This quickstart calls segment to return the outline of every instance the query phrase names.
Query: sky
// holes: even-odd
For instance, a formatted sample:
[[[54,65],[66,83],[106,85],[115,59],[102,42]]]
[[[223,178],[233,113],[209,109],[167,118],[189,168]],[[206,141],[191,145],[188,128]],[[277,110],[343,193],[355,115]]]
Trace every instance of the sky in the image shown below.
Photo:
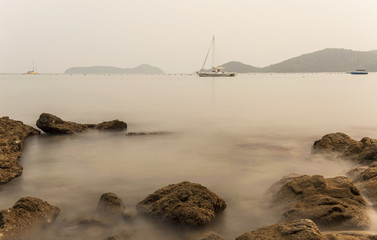
[[[212,36],[216,36],[215,64],[219,65],[231,61],[238,61],[257,67],[263,67],[304,54],[328,48],[342,48],[363,51],[377,50],[377,0],[371,0],[192,0],[188,1],[176,0],[10,0],[0,0],[0,73],[21,73],[31,70],[33,60],[40,73],[63,73],[68,67],[87,66],[109,66],[129,68],[146,63],[160,68],[167,73],[191,73],[200,69],[211,42]]]

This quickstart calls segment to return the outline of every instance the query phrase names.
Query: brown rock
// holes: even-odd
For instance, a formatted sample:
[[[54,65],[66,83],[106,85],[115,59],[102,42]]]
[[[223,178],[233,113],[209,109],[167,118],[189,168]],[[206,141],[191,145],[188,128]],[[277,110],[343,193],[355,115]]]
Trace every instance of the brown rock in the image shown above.
[[[81,124],[73,122],[65,121],[58,117],[48,113],[42,113],[36,123],[37,127],[41,129],[45,132],[51,134],[69,134],[80,133],[90,130],[88,129],[109,130],[124,130],[128,127],[126,123],[118,120],[115,120],[98,124]]]
[[[20,121],[13,120],[3,116],[0,120],[0,183],[6,183],[16,177],[21,176],[23,168],[18,160],[20,158],[23,147],[24,142],[27,137],[40,134],[40,132],[30,126],[24,124]]]
[[[214,232],[208,232],[204,234],[197,239],[198,240],[223,240],[225,239],[216,233]]]
[[[360,232],[339,232],[337,233],[324,233],[327,239],[330,240],[377,240],[377,235]]]
[[[29,234],[37,232],[47,225],[53,222],[60,212],[59,208],[51,205],[44,201],[37,198],[29,197],[25,197],[17,201],[12,208],[5,210],[0,210],[0,238],[8,240],[19,240],[28,239]]]
[[[359,141],[353,139],[343,133],[333,133],[323,136],[321,139],[314,142],[312,150],[312,154],[326,154],[334,156],[352,160],[363,164],[367,164],[377,160],[377,140],[365,137]]]
[[[126,209],[123,202],[116,194],[112,193],[105,193],[101,195],[100,200],[97,207],[97,213],[104,217],[111,218],[115,220],[120,217],[123,217],[123,219],[130,219],[133,215],[127,210]]]
[[[368,228],[370,224],[370,220],[367,214],[367,205],[365,200],[361,195],[357,187],[353,184],[352,180],[346,177],[325,178],[319,175],[311,176],[304,175],[293,179],[284,185],[273,197],[273,204],[279,207],[283,214],[283,218],[287,221],[306,218],[313,220],[319,226],[328,229],[364,229]]]
[[[151,194],[137,205],[138,210],[148,215],[155,217],[164,222],[172,222],[188,226],[199,226],[204,225],[210,222],[215,218],[216,214],[222,211],[226,208],[226,204],[224,200],[200,184],[192,183],[186,181],[177,184],[173,184],[162,188]]]
[[[248,232],[236,238],[236,240],[296,240],[300,239],[305,240],[326,240],[326,238],[320,231],[314,222],[308,219],[299,219],[301,220],[296,220],[285,223],[272,225]]]

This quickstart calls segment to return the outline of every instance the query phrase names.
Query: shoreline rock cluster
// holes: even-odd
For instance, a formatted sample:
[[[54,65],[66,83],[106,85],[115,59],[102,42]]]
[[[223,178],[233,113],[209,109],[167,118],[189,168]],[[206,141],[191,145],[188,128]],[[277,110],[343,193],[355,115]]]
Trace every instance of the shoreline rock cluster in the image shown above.
[[[349,171],[346,176],[328,178],[318,175],[310,176],[306,175],[290,176],[282,179],[275,184],[270,189],[272,196],[271,204],[276,211],[280,213],[282,222],[254,230],[241,235],[235,240],[268,239],[314,239],[341,240],[364,239],[377,239],[377,235],[360,232],[321,232],[321,230],[343,231],[347,230],[366,230],[370,225],[370,221],[367,211],[371,206],[377,208],[377,140],[365,137],[359,141],[353,139],[343,133],[332,133],[324,136],[313,144],[312,156],[320,154],[330,159],[342,158],[359,163],[358,167]],[[146,215],[160,222],[189,227],[197,227],[207,225],[215,219],[227,206],[226,201],[200,184],[185,181],[169,185],[157,190],[138,203],[136,207],[141,214]],[[27,239],[28,235],[38,231],[54,222],[60,212],[59,208],[51,205],[40,199],[32,197],[25,197],[16,202],[12,208],[0,211],[0,239],[12,240],[17,239]],[[27,137],[40,134],[39,131],[18,121],[13,120],[3,116],[0,120],[0,183],[5,183],[22,174],[22,167],[18,160],[23,149],[23,144]],[[97,226],[105,231],[108,226],[132,220],[136,216],[125,208],[123,201],[115,193],[105,193],[100,198],[97,208],[95,217],[82,218],[68,224],[69,227],[84,227]],[[37,126],[48,134],[71,134],[80,133],[91,130],[109,130],[122,131],[127,129],[127,123],[117,120],[110,121],[97,124],[80,124],[63,120],[51,114],[43,113],[37,121]],[[132,232],[126,230],[120,233],[109,233],[107,240],[131,239]],[[201,240],[219,240],[224,239],[215,233],[210,232],[202,236]],[[146,135],[132,133],[129,135]]]

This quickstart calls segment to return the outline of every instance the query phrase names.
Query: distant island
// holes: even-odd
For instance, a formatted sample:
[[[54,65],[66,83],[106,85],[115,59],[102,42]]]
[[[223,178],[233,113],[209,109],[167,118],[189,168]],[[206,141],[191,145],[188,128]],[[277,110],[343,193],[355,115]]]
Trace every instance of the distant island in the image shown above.
[[[226,71],[241,73],[255,73],[259,72],[284,73],[313,72],[344,72],[353,71],[360,67],[365,69],[370,72],[377,72],[377,50],[364,52],[345,49],[325,49],[311,53],[292,58],[282,62],[261,68],[252,66],[239,62],[233,61],[224,64],[220,67],[224,67]]]
[[[109,66],[103,66],[81,67],[74,67],[68,68],[65,72],[65,73],[72,74],[164,74],[164,73],[160,68],[156,67],[147,64],[143,64],[133,68],[121,68]]]

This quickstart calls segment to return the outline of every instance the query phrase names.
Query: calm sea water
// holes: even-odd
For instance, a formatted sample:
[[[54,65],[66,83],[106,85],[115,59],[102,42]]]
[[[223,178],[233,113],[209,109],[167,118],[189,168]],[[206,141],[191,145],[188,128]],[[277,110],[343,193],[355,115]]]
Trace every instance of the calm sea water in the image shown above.
[[[0,114],[33,126],[41,113],[48,112],[67,120],[83,123],[97,123],[108,120],[119,119],[128,123],[128,131],[164,131],[170,134],[131,137],[121,133],[106,133],[92,132],[75,136],[50,136],[44,135],[30,138],[26,143],[21,159],[24,169],[23,175],[10,183],[0,187],[0,209],[10,208],[21,196],[34,196],[60,207],[62,211],[57,221],[69,220],[93,214],[101,194],[105,192],[115,192],[130,210],[136,212],[135,205],[149,194],[161,187],[186,180],[202,184],[226,200],[229,207],[208,227],[195,230],[164,227],[139,216],[125,226],[133,232],[133,239],[191,239],[209,230],[215,231],[227,239],[233,239],[245,232],[277,222],[279,218],[267,207],[265,193],[272,183],[289,173],[308,174],[318,174],[331,177],[343,174],[354,165],[345,161],[307,160],[313,142],[328,133],[341,131],[356,139],[366,136],[377,139],[377,93],[377,74],[354,76],[340,73],[336,74],[261,74],[239,75],[234,78],[201,78],[191,75],[138,76],[128,75],[0,75]],[[63,239],[53,232],[48,232],[50,239]],[[97,233],[90,239],[105,239],[103,235]],[[88,232],[79,232],[84,239]],[[116,234],[119,228],[109,229]]]

